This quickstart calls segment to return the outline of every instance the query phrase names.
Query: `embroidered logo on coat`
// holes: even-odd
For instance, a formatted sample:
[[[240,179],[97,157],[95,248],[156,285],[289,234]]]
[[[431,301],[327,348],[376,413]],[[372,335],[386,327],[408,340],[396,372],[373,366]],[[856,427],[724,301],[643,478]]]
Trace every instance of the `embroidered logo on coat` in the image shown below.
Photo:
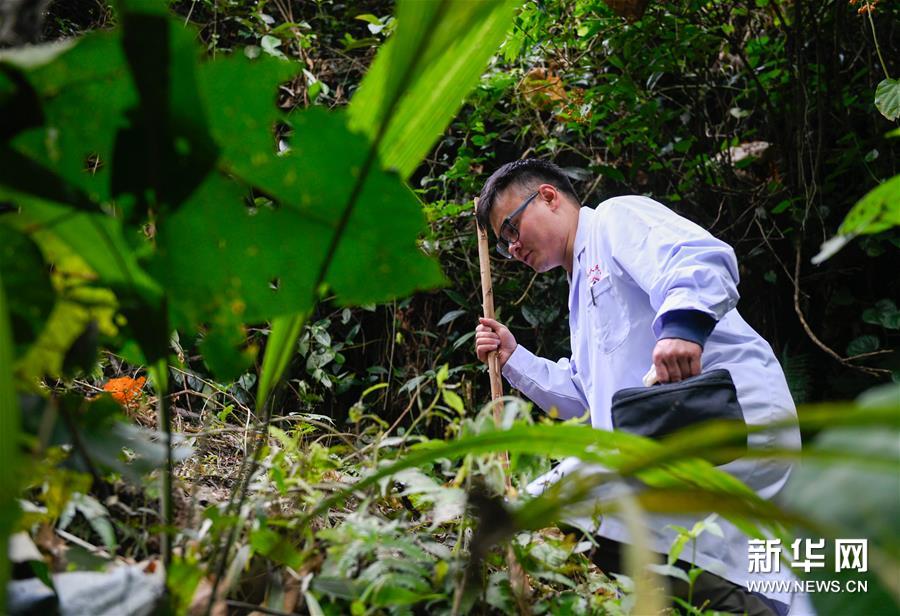
[[[587,274],[588,281],[591,287],[601,279],[603,275],[599,264],[595,264],[588,269]]]

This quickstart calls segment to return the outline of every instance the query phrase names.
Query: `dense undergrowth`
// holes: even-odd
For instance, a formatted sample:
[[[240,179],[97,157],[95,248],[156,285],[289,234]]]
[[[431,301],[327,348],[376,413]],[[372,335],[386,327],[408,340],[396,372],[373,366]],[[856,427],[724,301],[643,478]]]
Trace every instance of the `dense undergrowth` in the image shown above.
[[[429,3],[200,1],[174,2],[167,18],[153,2],[122,2],[119,13],[102,2],[50,3],[42,39],[63,42],[46,55],[19,50],[1,58],[0,273],[11,323],[12,396],[3,399],[6,470],[26,469],[3,485],[18,514],[8,528],[29,533],[40,549],[37,573],[161,559],[167,564],[171,610],[195,613],[489,613],[628,613],[660,600],[641,578],[608,579],[591,561],[592,542],[554,527],[560,513],[584,500],[586,486],[575,483],[541,501],[514,497],[556,458],[592,452],[625,476],[664,476],[656,506],[681,511],[710,493],[754,531],[870,537],[873,553],[872,593],[860,605],[891,605],[898,595],[889,578],[900,557],[896,536],[896,389],[867,406],[834,404],[897,378],[896,177],[841,233],[858,238],[820,267],[808,263],[858,200],[897,172],[896,88],[875,98],[876,87],[899,70],[880,52],[896,48],[898,7],[883,3],[867,14],[844,2],[661,2],[630,24],[599,2],[450,3],[442,14]],[[829,485],[853,495],[866,519],[808,488],[791,494],[785,511],[765,507],[695,456],[728,446],[728,435],[714,434],[706,449],[614,439],[537,416],[528,405],[510,398],[500,431],[487,408],[487,377],[471,352],[473,327],[482,307],[470,200],[493,168],[524,155],[552,158],[569,172],[586,205],[617,194],[649,193],[733,244],[742,266],[741,313],[774,345],[797,401],[826,403],[800,409],[811,447],[805,485]],[[497,260],[493,277],[498,315],[530,349],[553,358],[568,353],[564,275],[535,276]],[[528,582],[526,592],[500,545],[507,540]],[[823,597],[823,613],[840,613],[842,597]],[[467,70],[437,86],[459,57]],[[695,481],[678,483],[679,470],[689,469]],[[509,470],[495,453],[511,451]]]

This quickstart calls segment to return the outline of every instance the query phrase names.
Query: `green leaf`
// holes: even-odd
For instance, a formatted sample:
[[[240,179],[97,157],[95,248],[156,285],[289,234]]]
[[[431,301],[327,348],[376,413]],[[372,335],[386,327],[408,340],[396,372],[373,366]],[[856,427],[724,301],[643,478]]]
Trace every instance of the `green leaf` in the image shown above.
[[[277,199],[284,208],[300,215],[294,229],[304,224],[298,239],[269,245],[281,252],[303,250],[302,257],[293,259],[293,267],[302,268],[314,283],[326,255],[327,248],[343,211],[354,201],[354,208],[338,245],[326,279],[344,304],[360,304],[386,300],[444,282],[437,263],[420,252],[415,238],[425,230],[425,220],[416,196],[395,176],[370,167],[366,178],[358,177],[371,147],[364,137],[347,131],[344,115],[314,107],[285,118],[273,104],[278,83],[297,69],[273,59],[254,62],[237,55],[205,65],[200,78],[210,112],[211,127],[224,152],[222,164],[232,173]],[[277,121],[289,121],[293,129],[288,151],[277,155],[271,130]],[[289,309],[276,308],[271,316],[310,309],[316,289],[308,287],[309,297],[292,304]],[[254,88],[243,87],[250,80],[260,84]],[[354,196],[353,188],[362,182]]]
[[[273,320],[271,331],[268,338],[267,345],[259,378],[256,402],[256,407],[258,411],[262,409],[272,389],[281,377],[295,351],[296,342],[299,337],[307,315],[300,314],[278,317]]]
[[[67,507],[69,507],[80,512],[85,518],[103,542],[104,546],[108,548],[111,552],[115,552],[117,544],[115,533],[106,508],[98,501],[94,498],[86,494],[76,493],[70,501]],[[64,528],[67,524],[60,524]]]
[[[457,310],[452,310],[443,315],[441,319],[438,321],[437,326],[438,327],[451,323],[461,316],[463,316],[468,313],[466,310],[456,309]]]
[[[461,415],[465,415],[465,406],[461,397],[453,391],[448,389],[442,389],[442,397],[445,403],[451,408]]]
[[[868,573],[849,572],[852,578],[867,581],[869,585],[866,593],[816,593],[812,597],[817,609],[821,614],[840,614],[849,612],[878,613],[896,602],[895,573],[881,570],[886,566],[896,569],[898,549],[897,521],[900,517],[900,485],[897,481],[897,470],[900,466],[900,433],[897,429],[840,427],[825,430],[804,450],[814,455],[812,459],[805,456],[804,463],[797,468],[783,495],[785,507],[814,521],[829,529],[832,536],[838,538],[868,538]],[[870,455],[894,460],[894,468],[872,467],[863,460],[842,460],[830,463],[815,458],[815,454],[823,450],[865,452]],[[845,577],[836,573],[829,553],[828,562],[822,572],[813,572],[810,577],[830,580]]]
[[[158,4],[150,2],[129,2],[122,16],[122,45],[133,80],[140,96],[136,105],[128,110],[129,125],[117,133],[113,163],[112,188],[115,195],[128,194],[135,202],[119,203],[129,221],[143,221],[151,210],[158,213],[180,205],[204,179],[218,157],[218,149],[209,132],[195,73],[200,53],[191,30],[178,21],[168,17]]]
[[[10,300],[8,306],[12,327],[16,356],[20,357],[24,354],[26,347],[34,342],[42,330],[56,301],[56,296],[50,280],[49,270],[37,245],[27,236],[6,225],[0,225],[0,269],[3,273],[4,292]]]
[[[44,119],[43,125],[21,133],[11,143],[12,147],[43,167],[56,173],[96,202],[107,201],[111,196],[111,176],[109,172],[117,133],[128,125],[125,111],[138,101],[137,91],[128,76],[128,69],[118,32],[96,32],[81,38],[75,44],[61,50],[56,46],[43,46],[49,55],[56,54],[53,61],[34,66],[24,74],[29,84],[40,97]],[[16,178],[0,171],[3,180]],[[95,156],[94,165],[89,164],[90,156]]]
[[[519,426],[506,430],[492,431],[448,442],[430,441],[415,447],[401,460],[368,476],[346,491],[323,501],[309,516],[316,515],[354,491],[360,490],[402,470],[419,466],[443,457],[453,459],[471,454],[492,453],[498,451],[533,453],[556,458],[573,456],[619,470],[628,475],[636,473],[651,485],[663,485],[670,480],[679,481],[667,471],[651,476],[643,474],[643,470],[653,468],[663,460],[669,461],[668,450],[659,443],[627,433],[596,430],[588,426],[562,425]],[[751,499],[758,499],[749,489],[731,476],[716,469],[710,463],[700,460],[684,461],[682,456],[669,470],[683,477],[692,476],[692,486],[726,491]],[[701,442],[699,446],[706,448],[706,443]]]
[[[271,56],[282,59],[286,59],[285,55],[279,48],[282,44],[281,40],[274,36],[268,35],[264,35],[260,41],[260,46],[263,51]]]
[[[875,103],[876,107],[887,119],[892,121],[900,117],[900,80],[894,79],[884,79],[877,85],[875,93]]]
[[[226,311],[221,311],[215,315],[210,323],[211,329],[203,338],[199,345],[200,350],[205,363],[216,377],[223,381],[234,381],[251,366],[256,356],[256,346],[244,347],[246,339],[246,330],[237,315],[232,316]],[[220,321],[222,316],[226,317],[224,322]]]
[[[663,576],[667,576],[683,580],[686,583],[690,583],[690,579],[687,573],[682,569],[673,565],[674,560],[673,560],[670,551],[669,563],[664,565],[656,564],[647,565],[649,569]],[[683,545],[682,537],[680,536],[676,539],[676,543],[681,542],[677,553],[680,554],[681,548]]]
[[[689,534],[680,532],[671,546],[668,555],[668,564],[673,565],[676,561],[680,557],[684,547],[690,538]]]
[[[781,201],[771,210],[773,214],[779,214],[787,210],[791,206],[792,202],[790,199],[785,199]]]
[[[900,174],[887,180],[866,194],[851,210],[838,229],[839,234],[853,236],[861,234],[871,234],[878,233],[900,224]]]
[[[304,561],[302,554],[284,537],[271,529],[263,527],[251,533],[250,542],[254,550],[277,563],[299,570]]]
[[[284,204],[310,206],[313,197],[327,185],[329,174],[341,169],[343,160],[348,166],[361,163],[361,155],[356,152],[348,152],[348,157],[336,160],[319,157],[336,151],[327,149],[330,144],[309,140],[311,150],[294,160],[304,160],[303,166],[288,162],[278,155],[273,132],[277,122],[291,123],[275,104],[278,86],[300,72],[300,66],[267,56],[251,59],[241,54],[219,57],[198,67],[198,81],[204,106],[208,111],[210,132],[222,150],[224,166],[247,182],[261,187]],[[344,181],[347,171],[334,179],[336,184],[349,196],[349,190]],[[331,220],[333,216],[329,209],[320,213],[324,221]],[[298,176],[305,171],[297,166],[316,168],[320,171],[308,171],[306,176]],[[322,127],[322,137],[330,138],[329,127]],[[305,125],[296,130],[302,139]]]
[[[888,299],[882,299],[877,302],[875,307],[867,309],[863,312],[862,317],[863,321],[871,324],[880,325],[888,329],[900,329],[900,311],[892,300]]]
[[[446,381],[449,376],[449,364],[443,364],[436,374],[436,382],[438,387],[441,388]]]
[[[12,374],[8,367],[12,365],[14,360],[14,347],[12,330],[5,290],[4,268],[0,267],[0,552],[7,554],[8,539],[18,512],[17,500],[19,489],[20,468],[17,454],[19,446],[19,421],[20,413],[16,394],[13,385]],[[6,588],[10,573],[10,560],[5,557],[0,559],[0,604],[5,606]]]
[[[880,343],[877,336],[869,335],[864,335],[856,338],[849,343],[846,350],[848,356],[855,356],[876,351],[880,348]]]
[[[832,256],[857,235],[878,233],[896,226],[900,225],[900,174],[887,180],[862,197],[853,207],[840,226],[837,235],[823,243],[820,252],[812,260],[812,264],[819,264]]]
[[[472,2],[468,0],[442,0],[438,2],[423,2],[416,0],[400,0],[396,8],[397,29],[380,51],[351,102],[349,111],[351,128],[361,131],[371,139],[384,132],[378,151],[383,167],[396,170],[405,179],[409,177],[462,105],[466,94],[478,81],[490,57],[495,53],[512,23],[514,2],[506,0],[498,2]]]
[[[370,597],[371,604],[378,607],[395,606],[407,606],[429,601],[436,599],[443,598],[445,595],[428,592],[421,593],[410,590],[401,586],[395,586],[391,584],[386,584],[377,588]]]
[[[4,228],[29,229],[31,240],[40,247],[41,259],[52,265],[52,299],[52,309],[47,315],[35,338],[22,353],[16,365],[16,373],[26,388],[34,388],[39,378],[46,375],[56,377],[75,372],[78,368],[91,367],[99,334],[115,336],[120,330],[113,320],[117,306],[116,298],[109,289],[103,288],[96,283],[97,275],[87,264],[59,235],[51,224],[44,225],[34,222],[40,218],[28,216],[36,211],[27,206],[23,214],[12,214],[4,217]],[[41,286],[41,272],[48,272],[50,266],[41,265],[39,270],[32,273],[35,290]],[[61,227],[81,217],[77,214],[60,223]],[[28,252],[22,251],[20,259],[26,260]],[[21,291],[26,298],[31,291]]]
[[[188,610],[195,591],[204,573],[201,567],[181,557],[175,557],[166,572],[167,587],[172,594],[180,613]]]
[[[63,205],[20,194],[13,198],[20,204],[21,213],[5,216],[4,221],[17,229],[26,230],[41,247],[48,261],[54,265],[55,276],[67,291],[65,300],[57,305],[42,336],[43,351],[31,352],[20,369],[22,377],[31,378],[45,374],[58,375],[63,366],[62,355],[79,337],[90,321],[97,321],[102,335],[113,336],[120,333],[137,341],[143,348],[143,361],[166,355],[168,330],[161,316],[162,291],[138,264],[137,259],[126,241],[120,221],[104,214],[83,212]],[[117,326],[111,321],[118,300],[119,308],[128,321]],[[117,297],[113,297],[109,290],[94,288],[99,286],[115,290]],[[5,192],[0,184],[0,194]]]
[[[329,239],[320,226],[313,224],[297,209],[284,207],[276,209],[264,207],[252,212],[244,204],[244,189],[216,172],[208,176],[189,201],[167,219],[157,232],[157,252],[148,263],[148,269],[169,295],[173,324],[177,327],[195,328],[199,323],[212,322],[225,327],[246,322],[261,322],[273,317],[308,310],[312,307],[315,278]]]
[[[366,13],[367,14],[361,14],[356,16],[355,19],[363,21],[373,25],[382,25],[381,21],[374,15]]]
[[[76,256],[85,262],[103,285],[119,290],[132,289],[146,298],[158,298],[162,291],[138,264],[136,256],[126,241],[123,228],[119,220],[103,214],[82,212],[61,204],[20,195],[14,198],[21,206],[21,213],[6,218],[7,222],[22,230],[26,229],[41,244],[57,239],[57,253],[66,256]],[[67,250],[59,246],[59,242],[67,246]],[[0,195],[5,193],[0,184]]]

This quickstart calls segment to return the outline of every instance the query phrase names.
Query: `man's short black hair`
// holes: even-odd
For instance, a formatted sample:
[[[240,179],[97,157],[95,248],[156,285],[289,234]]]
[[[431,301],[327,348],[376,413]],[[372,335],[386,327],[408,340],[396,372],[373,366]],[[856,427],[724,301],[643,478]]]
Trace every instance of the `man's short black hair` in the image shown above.
[[[572,199],[576,205],[580,206],[580,202],[568,177],[562,169],[551,162],[532,158],[528,158],[504,164],[491,175],[485,183],[480,194],[476,214],[479,225],[486,229],[490,228],[490,212],[498,195],[510,186],[515,185],[527,189],[536,188],[540,184],[544,183],[551,184]]]

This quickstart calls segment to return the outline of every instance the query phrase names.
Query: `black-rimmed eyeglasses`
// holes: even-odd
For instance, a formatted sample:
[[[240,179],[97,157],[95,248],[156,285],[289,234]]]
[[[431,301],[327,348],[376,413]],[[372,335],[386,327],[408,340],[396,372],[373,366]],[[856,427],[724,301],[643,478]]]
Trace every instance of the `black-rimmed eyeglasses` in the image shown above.
[[[499,254],[508,259],[512,258],[509,248],[510,244],[515,243],[519,238],[519,228],[510,221],[524,210],[540,192],[534,192],[519,206],[516,209],[503,219],[499,230],[496,249]]]

